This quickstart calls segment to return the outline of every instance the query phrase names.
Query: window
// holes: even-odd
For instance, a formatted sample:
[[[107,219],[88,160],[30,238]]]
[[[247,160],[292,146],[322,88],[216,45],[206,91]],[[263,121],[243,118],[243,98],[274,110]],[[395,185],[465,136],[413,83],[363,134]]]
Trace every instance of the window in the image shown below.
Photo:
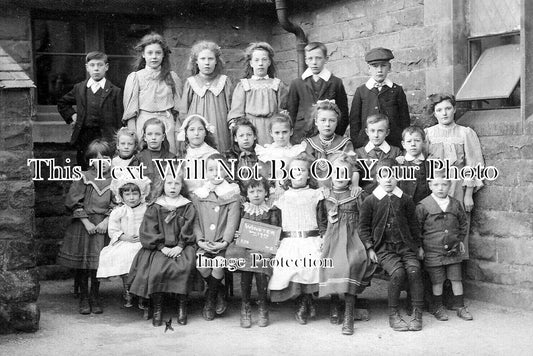
[[[457,94],[457,101],[471,101],[471,109],[493,109],[520,106],[520,85],[521,61],[519,39],[519,33],[513,33],[502,35],[469,39],[470,59],[470,72]]]
[[[55,105],[60,97],[72,89],[74,84],[86,79],[85,62],[85,56],[87,52],[97,50],[104,51],[109,56],[109,70],[105,76],[116,85],[123,87],[127,75],[131,72],[134,60],[133,47],[141,37],[152,31],[158,31],[154,19],[148,18],[130,17],[123,14],[89,14],[63,13],[57,14],[40,12],[33,15],[32,31],[35,74],[35,80],[37,87],[37,105]]]

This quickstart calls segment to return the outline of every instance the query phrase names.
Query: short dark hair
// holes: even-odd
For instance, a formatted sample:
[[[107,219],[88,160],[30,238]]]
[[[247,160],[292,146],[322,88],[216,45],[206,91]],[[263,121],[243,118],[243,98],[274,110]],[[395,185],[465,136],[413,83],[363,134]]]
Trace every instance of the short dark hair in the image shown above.
[[[126,192],[132,191],[141,193],[140,189],[138,185],[130,182],[123,185],[119,188],[119,194],[122,199],[123,197],[123,193]]]
[[[86,63],[90,62],[92,60],[103,60],[107,65],[108,61],[108,57],[105,53],[98,51],[91,51],[93,52],[89,52],[86,56]]]
[[[366,118],[366,126],[370,125],[368,124],[373,124],[377,123],[381,121],[386,121],[387,125],[387,128],[390,128],[390,121],[387,115],[386,115],[382,113],[378,113],[378,114],[371,115]]]
[[[424,142],[426,138],[426,136],[424,130],[419,126],[415,125],[411,125],[403,130],[402,135],[402,140],[404,140],[406,134],[411,134],[418,133],[421,137]]]
[[[453,94],[443,93],[438,93],[434,94],[428,95],[427,102],[428,100],[427,107],[428,114],[432,115],[434,112],[435,106],[440,103],[447,100],[451,103],[453,107],[456,107],[456,100],[454,95]]]
[[[309,52],[316,49],[320,49],[323,53],[326,58],[327,56],[327,48],[324,43],[318,42],[310,42],[304,47],[305,52]]]
[[[249,187],[250,188],[254,188],[262,186],[265,190],[267,199],[270,195],[270,188],[268,180],[264,177],[259,178],[261,179],[252,179],[244,182],[244,192],[247,197]]]

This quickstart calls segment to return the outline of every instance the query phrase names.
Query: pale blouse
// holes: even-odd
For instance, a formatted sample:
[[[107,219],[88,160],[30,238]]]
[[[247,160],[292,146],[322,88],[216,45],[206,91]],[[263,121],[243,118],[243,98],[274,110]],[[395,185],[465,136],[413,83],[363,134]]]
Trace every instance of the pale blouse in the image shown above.
[[[132,155],[130,158],[126,159],[124,159],[119,156],[115,156],[111,161],[111,167],[128,167],[135,155]]]
[[[111,240],[110,245],[118,241],[119,237],[123,234],[130,236],[139,236],[139,231],[147,206],[146,204],[142,203],[135,207],[132,208],[124,204],[115,208],[111,213],[109,217],[108,229],[108,233]]]
[[[294,158],[299,154],[306,150],[306,144],[302,143],[295,145],[290,144],[286,146],[282,147],[275,143],[269,144],[265,144],[264,146],[256,145],[256,152],[258,159],[262,162],[266,162],[274,160],[282,160],[287,164]]]
[[[282,227],[283,231],[306,231],[318,229],[317,214],[317,206],[320,201],[324,199],[323,191],[320,189],[312,189],[308,187],[297,189],[289,188],[273,205],[278,207],[281,211],[282,217]]]
[[[233,95],[231,110],[228,115],[228,120],[232,120],[241,117],[251,116],[256,117],[269,117],[286,107],[286,103],[288,92],[287,86],[278,78],[270,78],[268,79],[241,79],[234,90]]]
[[[175,92],[173,93],[172,88],[164,81],[158,79],[160,72],[149,68],[145,68],[135,72],[130,73],[127,78],[124,89],[124,112],[122,120],[125,121],[138,116],[140,110],[151,112],[158,112],[170,110],[178,111],[179,104],[182,92],[182,81],[174,71],[170,72],[175,85]]]
[[[460,168],[465,166],[474,167],[478,165],[484,166],[484,162],[481,149],[481,145],[478,137],[474,130],[470,128],[453,123],[449,125],[436,125],[425,129],[429,153],[429,159],[445,159],[449,160],[451,164]],[[482,180],[478,179],[464,180],[462,185],[479,189],[483,184]]]
[[[231,139],[227,121],[227,116],[231,106],[231,96],[232,84],[229,78],[225,75],[220,75],[208,84],[198,75],[187,78],[185,83],[183,93],[179,107],[179,111],[180,127],[186,117],[192,114],[198,114],[206,118],[209,123],[213,125],[215,130],[214,135],[218,148],[221,152],[225,152],[231,148]]]

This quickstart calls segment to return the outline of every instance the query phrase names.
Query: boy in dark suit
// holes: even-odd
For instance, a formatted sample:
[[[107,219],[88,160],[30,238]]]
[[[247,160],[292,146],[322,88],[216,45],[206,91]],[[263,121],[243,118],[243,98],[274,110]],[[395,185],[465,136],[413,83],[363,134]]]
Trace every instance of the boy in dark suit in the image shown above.
[[[368,256],[373,263],[378,263],[390,276],[388,291],[389,319],[390,326],[396,331],[418,331],[422,329],[423,288],[420,263],[417,259],[423,259],[424,253],[418,222],[415,213],[415,205],[410,196],[403,193],[401,189],[397,187],[397,182],[393,174],[387,174],[398,163],[393,159],[384,159],[376,164],[376,178],[378,185],[371,195],[366,198],[361,206],[360,215],[359,235],[368,252]],[[413,319],[408,323],[403,320],[399,313],[399,298],[402,287],[407,277],[413,305]]]
[[[399,181],[398,185],[400,189],[413,198],[413,202],[417,204],[423,199],[431,194],[427,178],[427,173],[429,169],[428,164],[423,152],[423,148],[425,140],[425,134],[422,128],[412,125],[403,130],[402,135],[402,145],[405,151],[405,155],[400,161],[400,157],[396,158],[402,166],[413,167],[417,167],[412,180],[403,179]]]
[[[393,54],[389,49],[383,48],[372,48],[365,56],[365,60],[368,64],[371,78],[363,85],[357,88],[353,98],[349,121],[350,127],[350,136],[355,148],[361,147],[365,145],[367,141],[365,133],[365,119],[372,115],[380,113],[387,115],[390,121],[390,134],[387,138],[387,142],[394,146],[400,147],[402,130],[410,125],[410,118],[408,105],[406,96],[401,86],[392,82],[387,76],[391,69],[390,60],[394,58]]]
[[[363,180],[360,186],[370,195],[377,185],[376,181],[370,180],[364,180],[366,175],[369,179],[373,178],[375,170],[373,164],[374,160],[380,161],[380,160],[388,158],[395,159],[401,155],[401,150],[397,147],[389,145],[385,140],[390,133],[389,126],[390,125],[388,117],[383,114],[376,114],[369,116],[366,120],[366,125],[365,132],[369,139],[369,142],[363,147],[358,148],[355,150],[356,156],[360,163],[363,174]],[[370,176],[372,177],[368,177],[369,173],[366,171],[371,167]],[[363,160],[365,160],[366,165],[363,165]]]
[[[290,142],[294,144],[299,144],[304,138],[314,136],[316,132],[313,119],[310,114],[313,105],[319,100],[329,99],[334,100],[341,112],[338,124],[335,133],[342,136],[345,132],[348,125],[348,108],[347,97],[342,80],[332,74],[332,73],[324,67],[328,59],[326,46],[322,43],[318,42],[311,42],[305,48],[305,62],[308,67],[301,77],[292,81],[289,89],[288,100],[288,108],[289,114],[294,124],[294,132]]]
[[[74,85],[73,89],[58,100],[58,111],[67,124],[72,124],[74,127],[70,142],[77,148],[77,164],[81,166],[84,171],[89,167],[84,156],[89,143],[98,138],[102,138],[110,142],[113,141],[115,132],[120,128],[123,109],[121,90],[104,77],[109,67],[107,55],[101,52],[95,52],[87,53],[85,66],[90,78]],[[76,111],[72,106],[76,104]]]

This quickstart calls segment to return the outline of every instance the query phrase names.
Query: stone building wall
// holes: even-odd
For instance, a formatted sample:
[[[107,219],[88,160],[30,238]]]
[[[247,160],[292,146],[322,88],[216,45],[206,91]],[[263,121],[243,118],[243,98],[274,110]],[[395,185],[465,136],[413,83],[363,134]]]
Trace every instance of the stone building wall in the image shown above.
[[[171,59],[172,67],[184,81],[189,74],[187,67],[190,48],[196,41],[203,40],[215,41],[221,46],[226,66],[226,71],[234,83],[241,77],[243,69],[243,51],[251,41],[270,41],[272,24],[275,20],[274,12],[255,17],[244,13],[240,10],[225,10],[224,17],[217,13],[207,15],[187,10],[172,12],[172,15],[162,17],[164,31],[163,34],[171,48]],[[47,181],[46,176],[44,181],[35,182],[35,215],[36,227],[35,242],[32,247],[36,257],[38,275],[40,279],[70,278],[70,271],[55,264],[56,257],[66,228],[70,221],[70,217],[64,206],[64,201],[70,185],[69,181]],[[32,51],[30,39],[31,31],[31,23],[30,10],[18,8],[0,14],[0,45],[6,45],[6,51],[18,62],[28,75],[32,75]],[[54,158],[56,163],[65,165],[68,159],[74,164],[76,155],[75,151],[68,143],[40,142],[34,144],[34,158]]]
[[[332,1],[327,4],[316,2],[292,12],[291,19],[305,30],[310,41],[320,41],[326,44],[330,53],[329,69],[343,80],[350,100],[356,88],[369,78],[364,53],[371,48],[381,46],[392,49],[396,58],[392,62],[391,79],[405,87],[413,122],[425,126],[434,122],[424,114],[424,102],[427,95],[436,92],[457,92],[466,76],[468,68],[467,38],[469,34],[469,6],[487,6],[482,1],[392,0],[370,0],[366,1]],[[460,124],[472,127],[479,135],[486,163],[497,167],[502,175],[496,181],[490,182],[474,196],[476,206],[472,219],[471,251],[473,256],[466,266],[467,296],[507,305],[533,309],[533,119],[521,117],[520,109],[505,109],[475,114],[468,112],[458,120]],[[296,41],[294,35],[286,32],[279,26],[275,26],[272,33],[272,43],[275,48],[282,79],[287,83],[296,77]],[[498,1],[498,7],[505,7],[514,11],[497,11],[492,7],[486,10],[494,15],[507,14],[504,24],[490,22],[489,28],[505,32],[520,29],[520,13],[516,12],[518,0]],[[480,25],[475,23],[475,35],[480,36]]]
[[[32,140],[30,119],[33,113],[33,106],[31,92],[33,85],[20,66],[0,47],[0,334],[17,330],[26,331],[34,331],[38,329],[40,314],[36,301],[39,294],[39,282],[35,269],[36,263],[34,247],[34,188],[27,162],[32,156]]]

